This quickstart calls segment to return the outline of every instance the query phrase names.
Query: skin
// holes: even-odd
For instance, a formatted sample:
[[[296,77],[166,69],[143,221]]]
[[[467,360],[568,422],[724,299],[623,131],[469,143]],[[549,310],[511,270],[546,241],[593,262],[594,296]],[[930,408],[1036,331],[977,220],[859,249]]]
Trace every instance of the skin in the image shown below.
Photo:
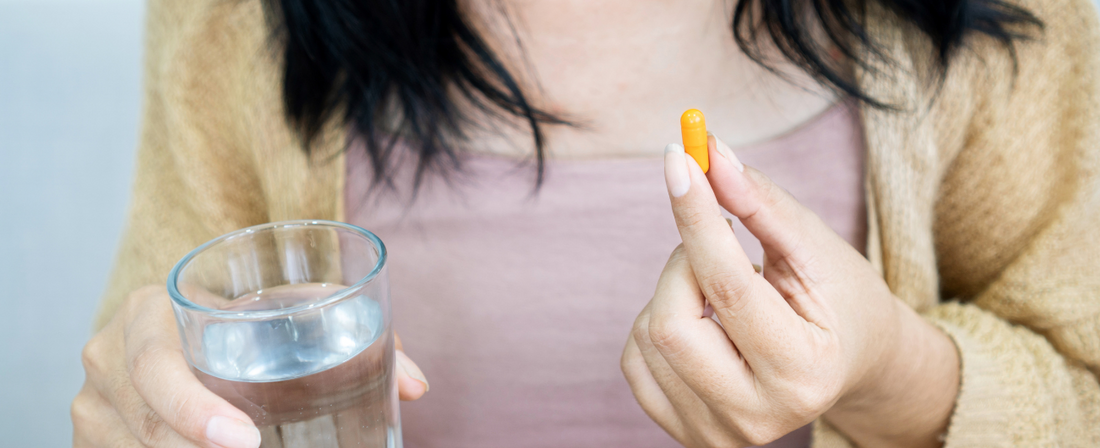
[[[495,2],[470,2],[469,16],[518,79],[535,106],[574,121],[578,126],[545,126],[549,154],[556,159],[586,159],[660,156],[663,142],[680,141],[676,120],[685,109],[696,108],[705,111],[709,128],[735,146],[766,140],[791,129],[829,108],[836,98],[795,67],[778,63],[777,67],[789,76],[789,83],[762,68],[738,50],[726,17],[732,17],[733,2],[709,0],[673,1],[591,0],[503,0]],[[515,128],[492,127],[474,135],[470,149],[528,158],[532,144],[523,124]],[[499,9],[486,6],[499,3],[511,20],[515,35]],[[515,44],[518,37],[523,53]]]
[[[801,259],[768,256],[767,280],[779,279],[783,266],[813,266],[811,279],[824,279],[800,295],[786,296],[799,283],[789,279],[768,288],[757,280],[754,294],[771,288],[772,313],[780,309],[777,297],[787,299],[786,317],[761,327],[777,314],[736,314],[731,311],[758,301],[716,296],[710,301],[728,329],[755,323],[769,338],[720,332],[702,319],[688,318],[716,286],[729,286],[717,292],[744,292],[744,265],[727,226],[719,230],[713,222],[688,235],[661,278],[662,287],[641,316],[623,358],[623,368],[641,404],[657,422],[688,446],[707,446],[727,440],[741,444],[768,441],[821,415],[866,447],[930,440],[945,426],[957,385],[958,362],[951,343],[893,298],[866,261],[806,213],[772,217],[784,240],[808,242]],[[674,118],[690,107],[707,111],[708,127],[735,146],[765,140],[790,130],[829,107],[837,99],[795,68],[778,64],[787,81],[760,68],[737,49],[727,24],[733,1],[581,0],[503,0],[496,2],[466,2],[467,15],[516,76],[537,107],[564,116],[580,126],[547,126],[549,154],[559,159],[657,156],[660,148],[653,143],[679,140]],[[220,444],[210,438],[210,428],[235,428],[246,434],[251,426],[247,416],[204,388],[185,365],[165,288],[159,284],[135,291],[108,325],[90,340],[82,354],[87,380],[72,406],[75,447],[189,446],[233,448],[257,446],[244,438]],[[781,191],[745,181],[713,181],[722,168],[710,171],[717,200],[696,195],[711,191],[701,173],[693,173],[687,199],[673,198],[678,223],[693,210],[716,214],[717,205],[733,206],[725,194]],[[469,147],[477,151],[526,157],[530,152],[529,135],[520,127],[488,126],[472,130]],[[401,400],[417,399],[427,391],[427,382],[414,363],[399,350],[398,382]],[[704,287],[691,286],[692,260],[720,260],[729,271],[712,271]],[[753,401],[705,401],[713,397],[747,397],[748,378],[760,393]],[[721,243],[727,252],[706,254],[688,241]],[[790,310],[813,311],[809,318]],[[762,175],[752,174],[742,179],[765,179]],[[890,435],[874,432],[889,427]]]
[[[693,159],[676,150],[666,152],[665,167],[672,209],[684,243],[673,252],[659,280],[654,297],[638,316],[622,357],[622,370],[646,413],[687,447],[751,446],[767,443],[822,416],[861,446],[939,446],[957,393],[959,360],[953,343],[892,294],[870,263],[810,211],[757,170],[741,166],[727,146],[710,137],[711,170],[705,175]],[[763,275],[756,273],[720,211],[720,206],[734,215],[760,240],[765,252]]]

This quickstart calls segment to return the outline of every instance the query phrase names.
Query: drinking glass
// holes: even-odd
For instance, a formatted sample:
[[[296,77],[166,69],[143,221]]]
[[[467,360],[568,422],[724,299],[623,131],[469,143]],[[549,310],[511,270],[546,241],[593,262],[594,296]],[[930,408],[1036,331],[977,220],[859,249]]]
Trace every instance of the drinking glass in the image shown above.
[[[311,220],[278,222],[246,228],[216,238],[189,253],[171,270],[168,285],[184,353],[191,369],[204,385],[249,415],[260,430],[263,448],[333,447],[402,448],[395,368],[395,355],[386,267],[386,250],[381,240],[369,231],[344,223]]]

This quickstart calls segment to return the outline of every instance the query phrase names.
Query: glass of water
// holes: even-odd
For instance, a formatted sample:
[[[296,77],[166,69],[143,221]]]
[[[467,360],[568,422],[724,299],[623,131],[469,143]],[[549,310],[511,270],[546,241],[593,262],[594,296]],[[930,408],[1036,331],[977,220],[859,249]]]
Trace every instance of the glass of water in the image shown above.
[[[380,238],[362,228],[332,221],[288,221],[261,225],[232,232],[202,245],[180,260],[169,275],[168,286],[186,358],[195,375],[211,390],[248,414],[261,431],[263,448],[333,447],[402,448],[395,369],[395,356],[386,268],[386,250]]]

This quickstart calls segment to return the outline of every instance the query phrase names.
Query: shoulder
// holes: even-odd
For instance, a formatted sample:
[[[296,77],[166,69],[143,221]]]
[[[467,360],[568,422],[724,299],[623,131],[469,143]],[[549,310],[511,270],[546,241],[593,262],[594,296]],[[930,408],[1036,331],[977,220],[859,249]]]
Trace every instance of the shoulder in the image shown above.
[[[933,229],[944,289],[964,296],[974,294],[999,275],[1005,267],[1031,246],[1034,239],[1055,222],[1061,210],[1078,206],[1082,192],[1095,187],[1100,119],[1100,32],[1096,9],[1091,0],[1029,0],[1014,2],[1034,14],[1044,25],[1029,38],[1017,41],[1010,48],[988,36],[972,35],[953,59],[942,90],[931,111],[942,156]]]
[[[250,86],[245,80],[266,71],[275,71],[274,53],[268,46],[268,32],[261,0],[190,0],[186,1],[166,0],[154,0],[148,4],[146,61],[147,79],[151,79],[166,97],[200,102],[211,101],[223,106],[240,98]]]
[[[334,122],[315,151],[307,156],[296,133],[286,121],[282,99],[282,69],[281,48],[272,36],[262,0],[152,0],[149,6],[147,24],[145,136],[149,148],[165,148],[160,158],[182,175],[219,192],[222,197],[246,197],[267,210],[268,219],[334,218],[342,179],[343,128]]]
[[[271,163],[306,163],[296,159],[302,151],[283,114],[281,55],[277,40],[273,39],[262,0],[153,0],[149,5],[146,42],[146,122],[158,116],[163,128],[159,137],[171,140],[171,149],[192,163],[214,163],[262,170]]]

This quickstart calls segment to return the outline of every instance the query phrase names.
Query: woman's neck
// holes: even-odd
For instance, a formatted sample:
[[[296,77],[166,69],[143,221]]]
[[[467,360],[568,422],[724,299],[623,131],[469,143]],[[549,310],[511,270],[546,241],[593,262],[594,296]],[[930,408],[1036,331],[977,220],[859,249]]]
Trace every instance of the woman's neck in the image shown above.
[[[792,81],[786,81],[750,60],[735,44],[730,26],[733,4],[722,0],[674,1],[646,0],[503,0],[496,2],[472,2],[467,5],[469,17],[524,87],[534,105],[573,122],[578,126],[546,126],[547,142],[552,158],[593,158],[659,155],[666,143],[679,141],[678,115],[690,107],[706,112],[708,127],[733,147],[779,135],[818,114],[834,101],[833,96],[792,66],[781,67]],[[474,135],[472,150],[515,155],[530,154],[530,138],[525,129],[489,129]]]

